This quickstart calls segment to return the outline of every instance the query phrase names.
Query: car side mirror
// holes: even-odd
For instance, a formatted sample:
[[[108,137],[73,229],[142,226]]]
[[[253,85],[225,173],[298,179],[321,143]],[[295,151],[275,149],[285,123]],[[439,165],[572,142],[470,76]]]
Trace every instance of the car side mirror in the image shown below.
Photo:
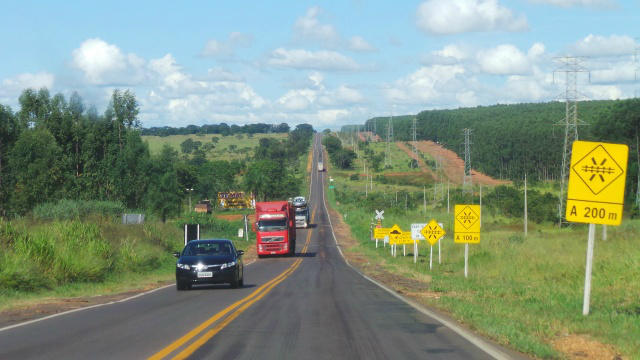
[[[244,251],[242,250],[238,250],[237,253],[238,256],[240,256],[244,254]]]
[[[178,252],[174,252],[173,255],[174,257],[179,258],[180,257],[180,253]]]

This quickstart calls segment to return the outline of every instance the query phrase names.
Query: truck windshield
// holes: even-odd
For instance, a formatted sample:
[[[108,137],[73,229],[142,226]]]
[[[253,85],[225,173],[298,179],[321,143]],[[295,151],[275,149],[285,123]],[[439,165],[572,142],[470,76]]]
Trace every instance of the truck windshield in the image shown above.
[[[295,211],[295,215],[298,216],[305,216],[307,211],[306,209],[296,209]]]
[[[285,219],[278,219],[276,220],[260,220],[258,223],[258,229],[261,231],[278,231],[287,229],[287,220]]]

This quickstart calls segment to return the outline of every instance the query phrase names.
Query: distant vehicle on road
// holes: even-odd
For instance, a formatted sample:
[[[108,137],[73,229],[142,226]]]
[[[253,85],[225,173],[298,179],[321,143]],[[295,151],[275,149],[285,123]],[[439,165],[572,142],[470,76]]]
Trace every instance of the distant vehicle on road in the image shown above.
[[[319,172],[323,172],[324,170],[323,162],[318,162],[318,170]]]
[[[292,201],[293,208],[294,206],[295,216],[296,228],[307,228],[309,224],[309,210],[308,205],[306,199],[302,196],[297,196]]]
[[[176,266],[176,282],[177,290],[188,290],[195,284],[212,284],[229,283],[232,288],[242,287],[244,282],[242,257],[244,251],[236,249],[232,241],[227,239],[207,239],[205,240],[194,240],[189,242],[185,247],[182,252],[175,252],[174,256],[178,258]]]

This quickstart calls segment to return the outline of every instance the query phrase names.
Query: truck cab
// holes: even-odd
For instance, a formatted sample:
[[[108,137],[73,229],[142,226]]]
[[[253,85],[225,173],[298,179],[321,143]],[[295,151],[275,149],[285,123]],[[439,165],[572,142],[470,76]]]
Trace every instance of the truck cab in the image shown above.
[[[267,255],[286,255],[291,256],[295,255],[296,238],[295,217],[293,208],[288,201],[276,201],[272,202],[260,202],[256,203],[256,221],[253,225],[256,235],[257,252],[259,257]]]

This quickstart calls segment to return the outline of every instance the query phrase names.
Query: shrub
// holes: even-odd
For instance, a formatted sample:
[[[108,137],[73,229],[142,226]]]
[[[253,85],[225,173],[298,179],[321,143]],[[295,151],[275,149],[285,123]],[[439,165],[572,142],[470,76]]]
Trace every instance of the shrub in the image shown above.
[[[61,200],[54,203],[45,203],[37,206],[33,209],[32,214],[34,219],[43,220],[64,220],[85,219],[94,216],[115,217],[120,216],[125,210],[123,203],[112,201],[98,201],[94,200],[90,201],[74,200]]]

